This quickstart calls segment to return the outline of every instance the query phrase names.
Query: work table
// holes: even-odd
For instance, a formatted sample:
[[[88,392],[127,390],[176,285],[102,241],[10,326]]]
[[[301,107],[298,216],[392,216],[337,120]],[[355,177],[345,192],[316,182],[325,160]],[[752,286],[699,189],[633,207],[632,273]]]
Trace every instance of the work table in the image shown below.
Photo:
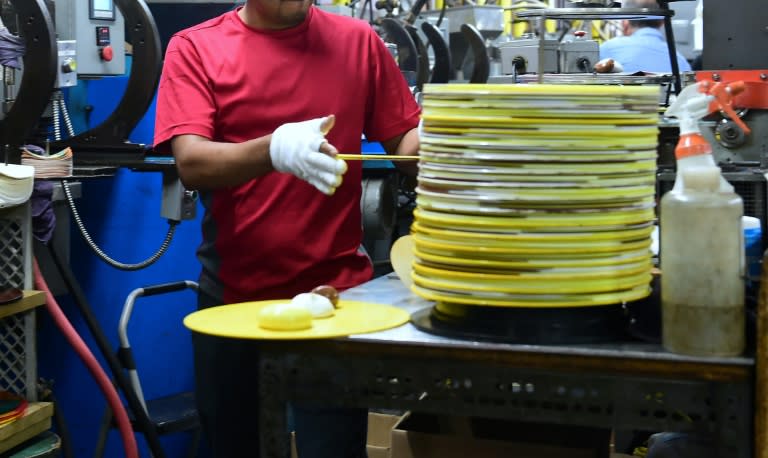
[[[755,357],[699,358],[668,353],[659,345],[636,342],[553,346],[479,342],[432,335],[408,323],[390,330],[335,339],[285,342],[262,341],[260,345],[260,423],[262,456],[287,456],[285,405],[286,401],[323,405],[408,410],[441,414],[460,412],[464,415],[563,425],[575,425],[650,431],[700,431],[715,439],[721,457],[748,458],[753,457],[753,417],[755,410]],[[411,313],[433,305],[411,293],[392,273],[342,293],[341,299],[375,302],[397,306]]]

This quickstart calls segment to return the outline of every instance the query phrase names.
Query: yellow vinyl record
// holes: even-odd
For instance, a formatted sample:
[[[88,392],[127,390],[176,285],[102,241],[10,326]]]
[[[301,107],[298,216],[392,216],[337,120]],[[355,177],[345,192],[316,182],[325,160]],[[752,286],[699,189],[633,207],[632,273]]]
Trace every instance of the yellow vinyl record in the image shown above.
[[[516,204],[500,204],[496,202],[485,202],[481,201],[473,202],[446,202],[419,196],[417,196],[417,204],[422,210],[459,216],[503,217],[514,218],[530,218],[540,215],[547,215],[559,211],[561,215],[579,214],[578,211],[594,211],[611,212],[638,209],[652,208],[654,204],[646,202],[652,199],[652,197],[643,200],[643,204],[639,205],[635,201],[619,199],[600,201],[568,201],[557,204],[553,201],[519,200]],[[566,221],[560,220],[569,224],[570,218]]]
[[[473,294],[466,294],[447,291],[436,291],[413,284],[410,289],[416,294],[424,299],[441,302],[467,305],[506,307],[546,308],[583,307],[608,305],[634,301],[642,299],[650,295],[651,290],[650,286],[644,285],[629,290],[609,293],[561,295],[515,295],[501,294],[494,297],[480,297]]]
[[[500,244],[518,243],[522,241],[543,242],[570,242],[577,243],[595,241],[605,241],[609,240],[624,241],[650,238],[654,230],[654,226],[649,223],[620,230],[597,232],[580,232],[560,233],[529,231],[522,231],[503,233],[485,231],[455,230],[431,226],[420,221],[414,221],[411,226],[411,231],[433,237],[440,240],[483,244],[489,246]]]
[[[651,241],[650,237],[637,240],[625,241],[609,240],[592,242],[588,241],[574,242],[541,242],[525,241],[512,243],[488,244],[466,243],[455,241],[444,241],[417,233],[412,234],[417,249],[422,249],[450,251],[462,256],[473,254],[477,256],[489,254],[505,255],[514,254],[564,254],[562,255],[589,253],[618,253],[630,251],[635,251],[645,248],[650,249]]]
[[[465,163],[482,163],[486,162],[509,163],[539,163],[543,162],[559,164],[582,163],[626,163],[646,159],[653,159],[657,157],[655,150],[632,151],[626,150],[583,151],[577,152],[565,152],[548,150],[543,148],[539,150],[487,149],[476,149],[436,146],[423,143],[420,151],[419,160],[427,162],[461,161]]]
[[[579,118],[587,116],[593,119],[609,119],[613,120],[626,119],[634,120],[641,116],[647,115],[648,111],[641,107],[637,109],[603,108],[586,109],[582,108],[566,109],[527,108],[514,106],[508,106],[499,108],[475,108],[471,109],[461,108],[432,108],[426,107],[423,111],[423,117],[426,123],[432,120],[462,119],[468,124],[476,124],[480,125],[482,121],[490,120],[503,121],[516,118],[524,117],[542,119],[568,120],[572,118]],[[658,120],[658,114],[654,113],[651,115]]]
[[[453,266],[458,269],[490,270],[509,269],[536,269],[588,267],[618,266],[651,260],[652,253],[646,249],[618,254],[614,253],[594,253],[573,255],[566,257],[561,255],[553,256],[546,256],[540,255],[535,257],[515,255],[500,257],[458,257],[456,253],[438,250],[428,251],[415,247],[414,254],[419,260],[436,265]]]
[[[450,147],[513,150],[526,150],[530,151],[539,150],[552,150],[576,153],[580,151],[596,151],[613,150],[617,151],[634,150],[646,150],[655,148],[657,141],[657,136],[633,137],[621,137],[613,135],[596,138],[542,138],[528,139],[510,136],[502,137],[461,137],[441,135],[423,135],[420,141],[421,145],[426,145]]]
[[[596,230],[610,230],[621,229],[638,224],[647,223],[654,220],[655,213],[653,208],[621,211],[570,212],[558,213],[548,213],[542,212],[514,217],[483,216],[454,214],[438,212],[417,208],[414,212],[415,218],[433,225],[456,229],[464,227],[483,228],[498,232],[513,231],[534,228],[547,228],[554,232],[580,232]]]
[[[476,113],[497,116],[519,116],[540,118],[555,118],[568,120],[570,115],[578,115],[593,117],[609,118],[628,114],[641,115],[653,112],[658,103],[648,103],[643,101],[631,102],[624,104],[612,102],[583,100],[579,101],[562,101],[541,99],[533,100],[491,100],[487,99],[465,100],[443,99],[428,99],[423,102],[423,112],[431,114],[449,114]]]
[[[468,167],[505,169],[511,172],[548,175],[554,174],[575,175],[581,173],[595,174],[636,173],[643,171],[655,173],[656,167],[656,158],[648,159],[596,163],[565,162],[559,162],[553,163],[545,161],[538,162],[524,161],[519,162],[509,161],[484,161],[460,157],[446,157],[433,154],[424,150],[420,152],[420,164],[437,165],[448,167]]]
[[[471,116],[458,114],[454,115],[437,115],[425,113],[422,116],[425,125],[446,126],[465,126],[469,125],[489,127],[505,127],[523,125],[527,122],[531,123],[535,120],[537,122],[541,122],[540,118],[525,117],[483,116]],[[583,115],[573,115],[574,117],[568,119],[568,123],[581,123],[587,125],[602,125],[607,122],[611,122],[617,125],[626,125],[645,126],[658,124],[658,114],[654,113],[649,115],[639,116],[635,114],[629,117],[618,117],[588,118]],[[553,119],[561,119],[557,116],[553,115]]]
[[[626,171],[620,172],[599,173],[595,172],[582,172],[569,170],[572,165],[564,166],[562,171],[552,171],[541,173],[533,173],[529,170],[509,164],[440,164],[423,160],[419,164],[419,177],[423,176],[442,179],[484,183],[484,182],[493,183],[505,181],[556,182],[577,182],[622,179],[627,178],[640,178],[655,177],[654,171],[641,169],[636,171],[631,169]]]
[[[462,126],[439,126],[431,125],[423,126],[422,136],[443,135],[451,135],[461,137],[503,137],[507,136],[522,137],[570,138],[579,138],[583,137],[592,138],[607,135],[617,136],[623,138],[644,137],[650,137],[658,134],[658,127],[654,125],[625,126],[612,124],[598,125],[583,125],[563,123],[540,123],[538,124],[526,124],[518,126],[510,126],[505,128]]]
[[[340,299],[339,307],[332,317],[312,320],[312,328],[296,331],[278,331],[265,329],[259,326],[259,311],[269,305],[290,302],[290,300],[279,300],[248,302],[208,308],[189,314],[184,320],[184,325],[192,331],[211,335],[231,338],[269,340],[295,340],[329,338],[375,332],[397,327],[409,321],[410,315],[404,310],[388,305]]]
[[[541,280],[529,279],[516,281],[512,280],[481,280],[465,281],[426,276],[413,272],[412,277],[414,284],[424,288],[441,291],[449,291],[475,295],[479,297],[497,297],[504,294],[549,295],[589,294],[604,293],[613,293],[651,284],[651,275],[650,271],[639,274],[625,277],[613,278],[567,280],[563,279],[554,280],[546,279]]]
[[[504,97],[540,97],[560,99],[570,97],[598,98],[603,97],[611,99],[630,99],[637,98],[658,101],[658,87],[623,85],[625,86],[597,85],[577,85],[543,84],[530,85],[524,84],[425,84],[423,93],[430,98],[450,97],[454,98],[481,97],[499,98]]]
[[[470,282],[524,282],[529,280],[538,281],[567,281],[618,278],[650,273],[652,268],[651,259],[646,259],[641,262],[619,266],[611,266],[584,268],[563,268],[557,269],[481,271],[457,270],[446,267],[425,264],[418,261],[414,262],[413,267],[414,272],[427,278],[454,280]]]
[[[593,202],[600,203],[616,201],[629,202],[655,196],[655,187],[651,185],[639,186],[626,186],[579,188],[540,187],[489,189],[477,191],[469,189],[435,191],[426,189],[421,185],[416,188],[417,195],[425,204],[429,202],[449,204],[454,203],[487,203],[502,206],[509,203],[519,203],[527,201],[567,203],[572,202]]]
[[[536,180],[511,181],[504,180],[500,181],[490,180],[485,181],[458,179],[447,179],[442,176],[434,177],[431,173],[422,171],[418,177],[419,186],[436,191],[441,190],[447,192],[467,190],[477,192],[496,192],[510,189],[529,188],[610,188],[630,186],[655,186],[655,180],[653,174],[644,174],[633,177],[607,178],[599,178],[595,177],[591,180],[569,180],[566,176],[552,181]]]

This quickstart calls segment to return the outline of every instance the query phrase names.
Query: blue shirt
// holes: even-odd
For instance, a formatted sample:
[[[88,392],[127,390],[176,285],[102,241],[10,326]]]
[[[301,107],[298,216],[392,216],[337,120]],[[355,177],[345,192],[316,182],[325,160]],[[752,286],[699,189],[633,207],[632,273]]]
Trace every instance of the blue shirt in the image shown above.
[[[667,44],[664,36],[660,30],[652,27],[644,27],[635,31],[632,35],[613,38],[603,43],[600,47],[600,59],[611,58],[622,64],[624,72],[633,73],[640,71],[660,73],[672,73]],[[680,72],[691,71],[690,65],[683,56],[678,53],[677,59]]]

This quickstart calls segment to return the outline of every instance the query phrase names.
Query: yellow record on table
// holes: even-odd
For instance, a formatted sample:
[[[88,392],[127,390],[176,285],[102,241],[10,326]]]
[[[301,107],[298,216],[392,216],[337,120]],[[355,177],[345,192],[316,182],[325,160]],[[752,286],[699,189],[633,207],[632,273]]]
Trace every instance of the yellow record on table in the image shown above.
[[[490,270],[499,269],[537,269],[579,267],[619,266],[630,263],[640,262],[651,259],[652,253],[646,249],[618,254],[614,253],[597,253],[563,256],[538,256],[534,258],[527,256],[484,257],[480,256],[468,257],[459,257],[456,253],[437,250],[433,252],[415,247],[414,254],[417,259],[438,265],[453,266],[454,268],[473,269],[477,270],[484,269]]]
[[[553,163],[544,161],[540,162],[523,161],[519,162],[511,161],[485,161],[460,157],[453,157],[443,156],[425,151],[420,151],[420,167],[424,165],[439,166],[461,170],[466,167],[476,167],[478,171],[476,176],[482,176],[483,171],[492,169],[499,173],[509,172],[519,174],[523,173],[547,175],[560,174],[568,176],[577,175],[581,173],[592,174],[627,174],[643,172],[655,173],[657,166],[655,156],[653,159],[631,160],[624,162],[600,162],[594,163],[566,162],[559,162]]]
[[[500,206],[510,202],[520,204],[526,201],[554,201],[558,203],[595,201],[599,203],[610,201],[626,201],[631,202],[641,199],[655,196],[655,186],[643,185],[641,186],[602,187],[586,188],[554,188],[550,187],[536,188],[513,188],[476,191],[472,190],[444,191],[430,191],[421,186],[416,188],[417,195],[423,198],[424,203],[432,202],[448,204],[453,202],[462,203],[494,203]]]
[[[576,154],[580,151],[621,150],[634,150],[654,148],[657,143],[657,136],[633,137],[619,137],[615,135],[605,136],[601,138],[567,138],[563,139],[547,138],[526,139],[517,137],[492,137],[472,138],[452,136],[425,135],[421,136],[421,145],[428,146],[434,146],[514,150],[553,150],[566,152],[570,151]]]
[[[659,87],[643,86],[575,85],[545,84],[528,85],[524,84],[425,84],[423,93],[433,98],[450,98],[485,97],[497,98],[504,97],[553,97],[558,95],[561,99],[571,97],[582,98],[606,97],[612,99],[629,99],[636,98],[654,100],[658,101]]]
[[[494,297],[499,294],[552,295],[583,294],[618,292],[650,284],[651,278],[650,268],[645,272],[625,277],[611,278],[569,280],[563,279],[555,280],[547,279],[537,280],[528,278],[517,280],[476,279],[468,281],[440,278],[433,274],[429,275],[422,275],[415,271],[412,274],[412,279],[415,285],[429,289],[478,295],[480,297]]]
[[[602,209],[607,213],[631,207],[634,203],[633,199],[620,198],[606,199],[599,201],[586,199],[582,200],[560,200],[555,199],[543,200],[531,200],[523,199],[504,202],[499,200],[489,201],[478,200],[462,202],[457,200],[437,199],[420,195],[416,197],[418,207],[426,211],[444,212],[450,214],[477,215],[483,217],[490,217],[494,216],[516,218],[532,218],[543,215],[548,211],[579,209],[589,210]],[[576,221],[571,215],[580,217],[579,213],[563,214],[569,219],[566,221],[558,218],[560,222],[570,225],[567,221]],[[533,208],[535,212],[528,212]],[[520,221],[513,221],[514,225]]]
[[[630,251],[637,251],[644,248],[650,248],[651,244],[650,237],[630,241],[610,240],[571,242],[547,241],[543,242],[523,241],[509,243],[491,244],[464,243],[456,241],[445,241],[437,239],[418,233],[412,233],[416,247],[423,249],[439,249],[453,252],[461,256],[485,254],[491,255],[528,254],[532,255],[543,254],[551,254],[555,255],[559,253],[565,256],[571,254],[604,253],[620,253]]]
[[[642,125],[636,126],[624,126],[612,124],[598,125],[589,124],[583,125],[564,123],[552,124],[540,123],[527,124],[503,128],[462,126],[437,126],[431,125],[423,126],[423,135],[448,135],[474,137],[496,137],[511,136],[556,138],[587,137],[591,138],[608,134],[623,137],[645,137],[657,135],[659,127]]]
[[[542,148],[538,150],[490,149],[484,150],[448,147],[436,147],[426,144],[422,144],[419,159],[423,161],[441,163],[447,161],[457,161],[481,163],[490,162],[532,163],[536,164],[541,162],[558,164],[583,163],[624,163],[644,159],[656,158],[656,152],[652,150],[640,151],[617,150],[593,151],[583,151],[578,154],[550,150]]]
[[[450,192],[465,191],[489,191],[493,192],[503,190],[525,188],[607,188],[624,186],[655,185],[655,177],[650,174],[644,174],[633,177],[605,178],[599,178],[595,177],[591,180],[571,180],[566,177],[559,177],[559,179],[550,181],[534,180],[513,181],[506,176],[507,180],[497,181],[489,178],[485,181],[480,181],[460,179],[446,179],[440,174],[436,177],[428,171],[420,170],[418,181],[419,185],[426,188]]]
[[[481,243],[487,245],[513,243],[521,241],[554,241],[571,242],[617,240],[634,240],[651,236],[654,229],[653,225],[647,224],[631,227],[621,230],[598,232],[583,232],[561,233],[526,231],[521,231],[505,233],[498,233],[486,231],[458,230],[445,229],[441,227],[435,227],[416,220],[411,227],[411,231],[426,234],[447,241],[453,241],[469,243]]]
[[[649,258],[636,263],[619,266],[609,266],[585,268],[526,270],[471,271],[467,270],[456,270],[454,266],[437,266],[425,264],[416,259],[412,267],[415,272],[424,277],[430,278],[465,281],[494,282],[498,281],[515,282],[532,280],[539,281],[583,280],[621,278],[651,272],[653,262]]]
[[[508,307],[549,308],[601,306],[638,300],[647,297],[651,292],[650,286],[645,285],[634,288],[630,290],[610,293],[559,295],[518,295],[500,294],[494,297],[482,297],[475,294],[467,294],[445,291],[436,291],[413,284],[411,290],[416,294],[424,299],[441,302],[466,305]]]
[[[464,127],[470,125],[489,127],[507,127],[525,124],[534,120],[540,123],[542,119],[522,116],[472,116],[469,111],[464,114],[458,113],[450,115],[443,114],[439,115],[424,113],[422,117],[425,125],[454,126]],[[567,121],[569,123],[578,123],[586,125],[602,125],[609,121],[618,125],[641,125],[645,126],[658,124],[658,113],[644,114],[632,113],[628,116],[608,116],[600,118],[592,118],[586,117],[582,114],[571,114]],[[558,120],[563,117],[554,112],[551,117]]]
[[[434,113],[447,112],[461,110],[465,112],[472,111],[508,113],[516,113],[520,115],[542,117],[540,113],[552,116],[563,113],[576,113],[591,117],[603,116],[609,117],[615,114],[632,113],[644,114],[655,110],[658,104],[640,100],[627,102],[623,101],[589,100],[549,100],[545,99],[511,100],[476,99],[472,100],[442,99],[425,99],[422,106],[425,112]]]
[[[607,180],[616,180],[626,178],[640,178],[655,177],[655,172],[651,170],[631,170],[632,167],[625,171],[603,173],[574,170],[569,170],[572,166],[582,167],[587,164],[576,164],[560,165],[563,171],[552,170],[535,173],[528,169],[524,169],[516,164],[441,164],[423,160],[419,165],[419,176],[447,179],[464,180],[468,182],[483,183],[483,182],[494,183],[512,181],[521,182],[525,181],[546,183],[551,182],[583,182]]]
[[[548,213],[544,212],[537,212],[516,217],[505,217],[454,214],[431,211],[419,208],[413,211],[416,220],[424,221],[429,224],[451,229],[470,228],[481,228],[497,232],[508,232],[534,228],[546,228],[554,232],[581,232],[597,230],[613,230],[650,222],[654,220],[655,213],[653,208],[643,208],[631,210]]]
[[[247,302],[208,308],[190,314],[184,320],[184,325],[191,330],[199,333],[231,338],[266,340],[293,340],[330,338],[375,332],[397,327],[409,321],[410,315],[404,310],[388,305],[341,299],[333,317],[312,320],[312,328],[295,331],[278,331],[265,329],[259,326],[259,313],[262,308],[274,304],[287,303],[291,300],[278,300]]]

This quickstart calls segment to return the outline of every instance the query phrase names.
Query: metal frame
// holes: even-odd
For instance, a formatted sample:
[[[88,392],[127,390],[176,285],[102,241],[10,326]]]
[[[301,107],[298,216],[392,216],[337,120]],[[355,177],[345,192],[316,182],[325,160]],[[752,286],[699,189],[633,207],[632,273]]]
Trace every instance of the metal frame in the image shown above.
[[[457,340],[424,333],[409,324],[392,330],[342,339],[314,341],[310,344],[262,341],[259,354],[260,375],[259,379],[261,456],[279,457],[287,456],[288,439],[284,403],[297,401],[320,405],[330,402],[335,406],[405,409],[428,413],[468,415],[564,425],[585,425],[598,427],[660,431],[694,431],[713,438],[719,455],[740,458],[751,457],[753,452],[754,359],[749,357],[729,358],[693,358],[666,352],[657,344],[626,343],[568,346],[546,346],[488,343]],[[412,311],[431,304],[415,297],[392,276],[380,278],[344,293],[343,298],[388,303]]]
[[[19,33],[24,39],[25,51],[23,62],[24,71],[16,99],[11,108],[0,123],[0,146],[4,148],[2,159],[12,163],[20,163],[21,152],[18,147],[24,144],[28,135],[38,123],[49,102],[50,97],[57,75],[57,48],[53,23],[44,0],[12,0],[11,2],[19,17],[20,28]]]
[[[517,12],[517,18],[541,18],[539,26],[539,67],[538,71],[539,83],[543,83],[544,48],[543,43],[546,33],[546,19],[639,19],[663,17],[671,66],[674,79],[675,94],[679,94],[682,89],[681,78],[676,56],[676,48],[671,20],[675,12],[670,9],[668,4],[670,0],[659,0],[660,9],[638,8],[574,8],[540,9]]]
[[[143,161],[146,145],[129,143],[128,136],[146,113],[154,97],[162,69],[162,57],[159,34],[155,22],[144,0],[115,0],[115,4],[124,17],[128,38],[133,47],[133,58],[128,83],[122,98],[110,116],[97,126],[74,137],[52,143],[51,148],[56,151],[69,146],[76,150],[75,161],[79,164],[105,164],[114,165],[133,164]]]

